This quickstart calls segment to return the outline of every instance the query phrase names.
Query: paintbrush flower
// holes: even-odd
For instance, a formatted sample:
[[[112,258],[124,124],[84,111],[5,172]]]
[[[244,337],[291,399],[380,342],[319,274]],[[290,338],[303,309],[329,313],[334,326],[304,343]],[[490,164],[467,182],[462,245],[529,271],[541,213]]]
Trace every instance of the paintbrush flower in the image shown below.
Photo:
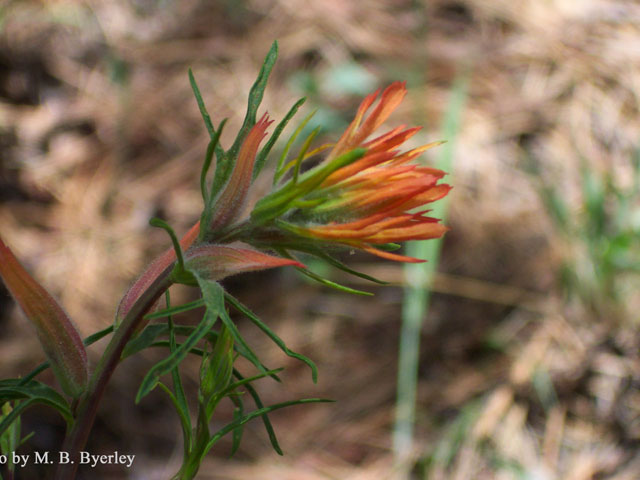
[[[252,214],[253,221],[266,225],[273,224],[290,235],[283,240],[289,248],[296,249],[294,235],[301,246],[313,241],[328,244],[337,244],[364,250],[381,257],[404,262],[418,262],[422,260],[390,252],[388,247],[399,242],[437,238],[442,236],[447,228],[428,215],[427,205],[445,196],[452,187],[438,182],[446,174],[439,170],[421,165],[414,161],[422,152],[442,142],[432,143],[402,152],[399,147],[419,131],[419,127],[408,128],[400,126],[372,139],[367,140],[401,102],[407,91],[404,83],[395,82],[384,90],[377,105],[366,115],[379,95],[378,91],[366,97],[358,109],[355,118],[321,164],[303,174],[299,174],[301,161],[317,153],[320,148],[301,156],[284,168],[292,171],[291,178],[280,188],[257,203]]]

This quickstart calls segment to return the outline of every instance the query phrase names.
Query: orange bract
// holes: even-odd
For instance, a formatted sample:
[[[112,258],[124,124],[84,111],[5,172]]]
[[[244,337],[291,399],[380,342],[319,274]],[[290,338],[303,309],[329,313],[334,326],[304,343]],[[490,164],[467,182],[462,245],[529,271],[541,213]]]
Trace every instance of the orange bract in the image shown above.
[[[326,164],[355,148],[362,148],[366,151],[360,158],[333,171],[312,192],[305,192],[305,198],[298,202],[299,212],[292,215],[286,227],[300,235],[359,248],[384,258],[407,262],[420,262],[421,260],[384,251],[375,246],[384,244],[441,237],[448,230],[435,219],[425,215],[428,211],[414,212],[413,210],[443,197],[452,189],[449,185],[437,183],[446,174],[437,169],[409,163],[426,150],[443,142],[435,142],[401,153],[397,148],[419,131],[419,127],[407,128],[400,126],[369,141],[365,141],[387,118],[400,103],[406,94],[405,83],[395,82],[385,89],[377,105],[367,117],[366,113],[378,97],[379,91],[366,97],[360,106],[354,119],[327,157]],[[303,225],[295,221],[296,217],[314,220]],[[317,218],[327,220],[320,223]]]

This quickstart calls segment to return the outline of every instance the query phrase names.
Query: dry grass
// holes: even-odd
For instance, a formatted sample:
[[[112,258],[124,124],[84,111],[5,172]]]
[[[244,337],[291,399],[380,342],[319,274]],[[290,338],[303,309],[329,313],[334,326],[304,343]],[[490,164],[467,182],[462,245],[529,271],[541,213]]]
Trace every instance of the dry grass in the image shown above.
[[[149,258],[167,243],[164,234],[149,230],[147,218],[161,213],[181,232],[199,215],[198,170],[207,140],[185,73],[192,66],[215,121],[230,116],[229,133],[238,127],[249,87],[271,40],[280,39],[280,56],[264,105],[278,119],[302,92],[289,77],[303,70],[319,80],[320,90],[311,97],[349,116],[356,99],[328,90],[324,81],[338,67],[355,60],[380,81],[411,78],[411,98],[393,120],[426,123],[424,139],[435,140],[453,79],[461,67],[472,71],[468,103],[456,149],[450,222],[429,330],[424,330],[415,478],[444,479],[572,479],[635,479],[639,468],[640,414],[637,314],[620,323],[566,300],[555,278],[559,262],[572,248],[572,240],[558,238],[535,191],[541,180],[555,184],[573,209],[580,206],[579,168],[582,161],[596,172],[612,171],[623,184],[629,180],[628,160],[637,147],[640,128],[640,6],[631,1],[439,0],[420,2],[370,0],[366,2],[263,0],[239,2],[110,2],[63,0],[52,2],[4,2],[0,41],[0,231],[31,271],[60,298],[84,335],[110,323],[118,297]],[[287,456],[275,457],[259,424],[251,425],[237,459],[226,461],[224,447],[203,466],[201,479],[386,479],[394,476],[390,444],[401,289],[376,287],[376,299],[347,298],[284,275],[277,277],[288,293],[274,302],[273,277],[242,277],[228,285],[265,317],[293,349],[304,351],[320,364],[320,386],[313,387],[305,370],[265,347],[266,364],[289,367],[284,387],[261,383],[267,402],[298,396],[331,396],[338,405],[301,407],[273,418]],[[99,443],[140,454],[137,473],[140,478],[167,478],[164,465],[173,448],[175,418],[159,396],[137,410],[130,404],[105,407]],[[17,375],[39,361],[38,348],[24,319],[0,297],[0,374]],[[107,402],[115,402],[141,378],[121,371]],[[402,284],[401,270],[394,265],[363,264],[364,268]],[[540,168],[538,180],[523,171],[525,152]],[[131,365],[144,370],[150,358]]]

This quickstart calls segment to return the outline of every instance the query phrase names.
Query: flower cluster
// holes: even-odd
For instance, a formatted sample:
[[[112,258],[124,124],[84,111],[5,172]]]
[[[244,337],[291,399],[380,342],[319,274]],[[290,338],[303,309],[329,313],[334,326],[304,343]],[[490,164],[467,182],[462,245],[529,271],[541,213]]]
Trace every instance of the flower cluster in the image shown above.
[[[366,115],[379,95],[378,91],[366,97],[359,107],[355,118],[321,164],[298,178],[291,179],[282,187],[257,203],[251,217],[258,222],[275,221],[280,228],[299,238],[288,238],[288,244],[295,249],[295,241],[303,243],[309,240],[327,244],[339,244],[364,250],[381,257],[404,262],[418,262],[423,260],[392,253],[377,246],[410,240],[421,240],[441,237],[447,229],[435,219],[426,215],[428,210],[415,210],[443,197],[450,191],[450,185],[438,183],[445,173],[413,162],[424,151],[440,143],[436,142],[403,152],[397,148],[419,131],[420,127],[408,128],[401,126],[370,140],[366,139],[384,122],[406,95],[405,83],[395,82],[385,89],[377,105],[370,114]]]

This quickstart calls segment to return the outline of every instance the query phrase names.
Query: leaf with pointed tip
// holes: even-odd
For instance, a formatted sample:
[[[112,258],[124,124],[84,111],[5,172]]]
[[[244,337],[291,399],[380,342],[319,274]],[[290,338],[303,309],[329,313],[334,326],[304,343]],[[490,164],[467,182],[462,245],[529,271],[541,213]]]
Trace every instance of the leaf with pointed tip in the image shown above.
[[[147,348],[152,345],[158,336],[167,332],[168,328],[167,324],[152,324],[154,325],[149,325],[137,336],[128,342],[122,353],[121,359],[126,358]]]
[[[231,422],[219,430],[212,436],[203,453],[206,455],[216,442],[225,435],[256,417],[272,412],[279,409],[285,408],[290,406],[311,403],[330,403],[334,400],[317,398],[313,398],[309,399],[302,399],[284,402],[280,403],[253,411],[241,418]]]
[[[307,269],[303,269],[296,267],[297,270],[304,275],[324,285],[334,289],[348,293],[356,294],[366,296],[373,296],[373,294],[369,292],[354,289],[350,288],[329,280]],[[285,250],[280,249],[276,249],[280,255],[286,258],[295,259],[295,257]]]
[[[234,339],[235,347],[240,354],[246,358],[263,373],[270,370],[260,362],[257,356],[246,342],[233,322],[226,311],[224,304],[224,292],[218,283],[204,278],[195,273],[194,275],[202,292],[205,303],[208,308],[213,308],[218,304],[218,314],[225,326],[228,328]],[[280,381],[276,375],[271,375],[275,380]]]
[[[233,457],[237,451],[240,445],[244,429],[241,426],[233,430],[232,435],[232,444],[231,451],[229,456]],[[233,417],[234,421],[243,417],[244,415],[244,406],[241,397],[235,397],[234,399],[235,407],[233,413]]]
[[[229,330],[233,337],[236,344],[236,348],[239,353],[248,360],[260,371],[264,373],[268,372],[269,370],[259,359],[255,353],[246,342],[235,325],[233,321],[229,316],[226,311],[221,313],[220,317],[222,321]],[[273,379],[280,382],[279,377],[275,374],[269,374]]]
[[[259,318],[259,317],[237,299],[229,294],[225,293],[226,300],[238,310],[242,313],[270,338],[285,354],[302,362],[308,365],[311,370],[313,382],[317,384],[317,376],[318,374],[316,365],[312,360],[305,356],[289,349],[281,338],[263,322]]]
[[[290,137],[285,146],[278,161],[275,172],[273,180],[274,186],[286,172],[287,170],[285,165],[285,161],[290,149],[297,138],[304,129],[308,123],[313,117],[317,113],[317,108],[307,115],[293,133]]]
[[[192,428],[189,409],[181,379],[178,364],[171,371],[173,386],[176,400],[174,405],[180,417],[183,431],[184,449],[184,454],[186,458],[191,448],[192,440]],[[168,320],[170,350],[173,354],[177,349],[175,337],[175,332],[173,318],[169,315]],[[170,295],[168,290],[165,294],[167,308],[171,308]]]
[[[291,119],[297,112],[299,108],[306,100],[306,98],[301,98],[293,105],[289,111],[277,126],[269,139],[259,153],[255,161],[253,175],[254,181],[266,163],[268,156],[279,137],[286,126]]]
[[[353,289],[329,280],[318,275],[306,269],[297,268],[298,271],[304,275],[318,282],[323,285],[327,286],[336,290],[349,293],[366,296],[374,296],[371,292],[362,291],[362,290]]]
[[[267,413],[261,415],[265,429],[269,437],[272,446],[276,453],[282,456],[283,452],[279,444],[274,430]],[[243,386],[248,391],[257,407],[259,409],[265,408],[257,392],[250,383]],[[234,369],[234,376],[240,380],[245,379],[239,372]],[[238,427],[242,429],[242,426]]]
[[[217,320],[221,313],[219,309],[224,309],[224,297],[222,292],[222,288],[218,285],[219,292],[215,293],[212,288],[210,294],[220,298],[217,310],[215,301],[207,302],[207,310],[200,323],[187,339],[173,352],[167,357],[152,367],[144,378],[136,396],[136,403],[154,389],[162,375],[168,373],[174,368],[187,356],[189,352],[211,329]]]
[[[56,390],[40,382],[33,380],[25,384],[21,384],[21,379],[8,379],[0,381],[0,404],[13,400],[25,400],[18,405],[29,404],[19,408],[23,409],[34,403],[40,403],[51,407],[58,411],[69,424],[74,420],[69,405],[63,396],[59,394]],[[3,421],[0,425],[0,435],[10,426],[11,422]],[[18,408],[16,406],[15,412]]]
[[[208,172],[212,163],[214,154],[219,147],[219,140],[227,120],[228,119],[223,119],[219,126],[218,130],[208,144],[204,162],[201,171],[200,182],[201,190],[201,194],[203,198],[203,202],[206,210],[210,207],[212,192],[209,192],[206,183]],[[200,223],[204,225],[209,224],[205,222]]]
[[[188,455],[188,452],[192,443],[191,432],[192,432],[190,416],[186,414],[177,398],[169,388],[161,382],[158,382],[158,386],[167,394],[177,413],[179,418],[183,434],[184,442],[184,448],[185,456]]]
[[[350,268],[348,266],[320,249],[314,248],[310,248],[307,253],[311,254],[325,261],[331,265],[345,272],[363,279],[367,280],[383,285],[388,285],[388,282],[386,282],[371,276]]]
[[[249,94],[247,111],[242,126],[234,143],[228,152],[231,159],[236,157],[241,145],[251,128],[256,124],[257,116],[257,111],[261,103],[269,76],[277,59],[278,51],[278,45],[275,40],[266,56],[257,78],[250,90]]]
[[[170,308],[166,308],[150,314],[145,315],[145,319],[150,320],[154,319],[167,317],[173,315],[186,312],[194,309],[202,307],[205,305],[204,301],[201,297],[200,299],[180,305],[174,306]]]
[[[199,88],[196,81],[191,68],[189,68],[188,73],[190,83],[199,108],[200,112],[210,136],[213,140],[215,134],[215,130],[212,123],[211,118],[207,110]]]

